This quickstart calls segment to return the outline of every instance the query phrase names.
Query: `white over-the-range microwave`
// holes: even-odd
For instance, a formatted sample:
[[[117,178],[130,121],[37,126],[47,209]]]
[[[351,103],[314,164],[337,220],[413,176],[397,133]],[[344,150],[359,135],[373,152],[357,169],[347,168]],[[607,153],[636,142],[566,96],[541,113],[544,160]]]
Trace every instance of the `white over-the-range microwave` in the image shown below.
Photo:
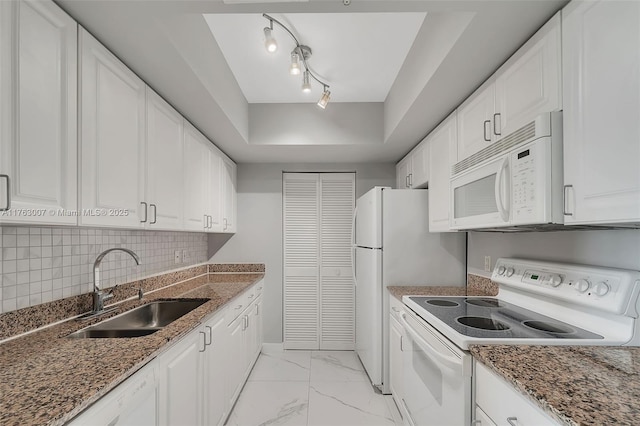
[[[526,125],[467,158],[453,165],[450,189],[451,214],[450,227],[457,230],[486,229],[516,230],[527,227],[538,228],[544,226],[563,224],[563,169],[562,146],[562,113],[558,112],[544,113]]]

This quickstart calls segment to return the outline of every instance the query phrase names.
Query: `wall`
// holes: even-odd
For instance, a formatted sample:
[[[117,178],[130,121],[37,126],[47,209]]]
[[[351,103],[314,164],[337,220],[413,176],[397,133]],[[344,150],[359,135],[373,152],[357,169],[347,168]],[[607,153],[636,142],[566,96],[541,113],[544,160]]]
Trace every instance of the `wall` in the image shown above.
[[[0,313],[6,312],[89,292],[93,290],[93,263],[98,254],[111,247],[123,247],[133,250],[141,259],[142,264],[138,267],[128,254],[120,252],[111,253],[102,261],[101,272],[103,288],[145,277],[152,274],[207,261],[207,234],[200,233],[119,230],[88,228],[73,228],[27,227],[1,226],[0,231],[0,251],[2,255],[0,266]],[[174,264],[174,250],[187,250],[189,261],[181,264]]]
[[[393,186],[395,182],[395,164],[240,164],[238,168],[238,220],[238,232],[221,248],[227,238],[223,236],[211,235],[209,239],[209,253],[213,254],[210,261],[217,263],[238,262],[266,263],[264,298],[264,336],[267,343],[282,343],[282,280],[282,172],[321,171],[348,172],[356,171],[356,196],[358,197],[374,186]]]
[[[497,258],[502,257],[518,257],[574,263],[580,263],[629,269],[640,270],[640,230],[597,230],[593,231],[566,231],[510,234],[494,233],[469,232],[468,245],[468,262],[469,272],[482,274],[485,254],[491,256],[491,266],[493,267]]]

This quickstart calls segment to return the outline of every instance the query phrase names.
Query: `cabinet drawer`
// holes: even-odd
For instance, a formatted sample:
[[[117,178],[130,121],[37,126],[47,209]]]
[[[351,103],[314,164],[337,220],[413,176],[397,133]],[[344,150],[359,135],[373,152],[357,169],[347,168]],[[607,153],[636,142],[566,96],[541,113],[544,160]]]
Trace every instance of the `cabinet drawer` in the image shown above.
[[[482,364],[476,362],[476,404],[494,421],[496,425],[538,426],[545,425],[557,425],[558,423],[529,401],[503,379],[499,377]],[[511,418],[511,423],[507,420]]]
[[[232,322],[253,302],[262,294],[263,286],[263,281],[260,282],[251,287],[240,295],[231,301],[229,303],[225,317],[226,324],[230,324]]]

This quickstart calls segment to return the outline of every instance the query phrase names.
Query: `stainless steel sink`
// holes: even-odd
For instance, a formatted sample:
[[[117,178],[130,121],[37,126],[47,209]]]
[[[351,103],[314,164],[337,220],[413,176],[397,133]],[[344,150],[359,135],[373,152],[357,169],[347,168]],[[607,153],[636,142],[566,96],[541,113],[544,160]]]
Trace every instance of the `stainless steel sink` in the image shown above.
[[[112,338],[135,337],[145,336],[153,333],[159,330],[208,301],[210,299],[190,299],[188,300],[162,300],[152,302],[131,310],[112,318],[70,334],[68,337],[75,338]]]

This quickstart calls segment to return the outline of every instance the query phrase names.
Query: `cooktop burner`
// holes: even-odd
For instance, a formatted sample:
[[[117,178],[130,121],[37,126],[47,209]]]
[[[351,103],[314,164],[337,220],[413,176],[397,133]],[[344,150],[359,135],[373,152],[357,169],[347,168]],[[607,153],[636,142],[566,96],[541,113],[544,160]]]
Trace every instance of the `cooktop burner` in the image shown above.
[[[482,338],[547,339],[604,339],[599,335],[580,328],[571,326],[565,323],[496,298],[478,297],[450,297],[410,296],[410,300],[460,334],[471,337]],[[414,309],[418,315],[422,313]]]

